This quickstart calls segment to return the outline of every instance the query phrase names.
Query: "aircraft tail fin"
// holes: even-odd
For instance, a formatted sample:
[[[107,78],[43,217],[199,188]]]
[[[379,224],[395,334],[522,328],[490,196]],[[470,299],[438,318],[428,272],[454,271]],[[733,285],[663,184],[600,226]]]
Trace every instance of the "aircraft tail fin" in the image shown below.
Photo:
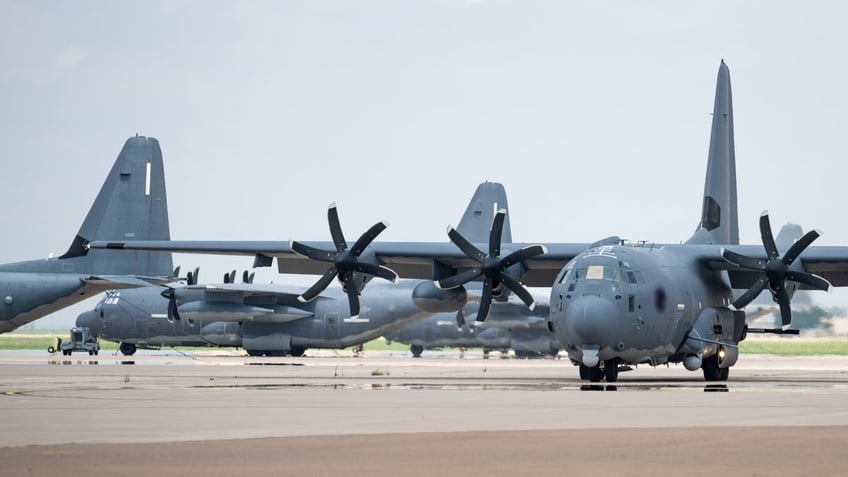
[[[86,243],[93,240],[170,240],[163,160],[159,142],[154,138],[135,135],[126,141],[71,246],[60,259],[63,263],[63,270],[79,273],[122,275],[170,276],[173,270],[171,253],[154,252],[118,253],[101,250],[85,250]]]
[[[707,167],[701,220],[695,232],[687,243],[704,243],[739,244],[735,151],[731,87],[729,69],[722,59],[718,73]]]
[[[496,212],[500,209],[507,209],[502,235],[502,243],[512,243],[507,200],[505,189],[502,184],[491,182],[484,182],[478,186],[456,229],[460,234],[468,240],[475,243],[488,243],[491,228]]]

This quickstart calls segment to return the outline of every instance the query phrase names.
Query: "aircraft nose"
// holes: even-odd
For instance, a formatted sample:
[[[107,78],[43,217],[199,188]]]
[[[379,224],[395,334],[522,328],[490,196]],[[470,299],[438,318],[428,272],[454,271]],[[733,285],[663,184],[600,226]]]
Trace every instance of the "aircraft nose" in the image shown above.
[[[76,321],[76,327],[88,327],[91,331],[94,336],[99,336],[99,322],[96,311],[90,310],[79,315]]]
[[[568,306],[565,315],[567,329],[576,345],[590,344],[602,347],[613,345],[612,341],[619,335],[619,321],[618,317],[619,311],[613,302],[599,296],[590,295],[577,298]]]

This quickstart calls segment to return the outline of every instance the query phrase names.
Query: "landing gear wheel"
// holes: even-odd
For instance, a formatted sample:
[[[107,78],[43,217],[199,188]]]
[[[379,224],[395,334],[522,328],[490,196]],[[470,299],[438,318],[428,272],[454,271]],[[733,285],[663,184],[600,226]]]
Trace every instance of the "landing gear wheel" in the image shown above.
[[[729,375],[729,368],[719,368],[719,360],[717,355],[713,355],[702,360],[702,369],[705,381],[726,381]]]
[[[305,348],[299,347],[292,347],[291,352],[291,356],[296,357],[301,357],[303,356],[305,352]]]
[[[605,361],[604,364],[603,371],[606,382],[611,383],[617,381],[618,375],[619,370],[618,370],[620,358],[613,358]]]
[[[263,355],[263,351],[259,350],[245,350],[249,357],[250,356],[255,357],[259,357]]]
[[[414,358],[420,358],[422,353],[423,353],[423,346],[421,345],[410,345],[410,350]]]
[[[580,375],[581,379],[585,380],[589,380],[591,382],[601,382],[604,378],[604,371],[598,366],[592,367],[588,367],[580,363]]]
[[[120,345],[119,349],[122,354],[126,356],[130,356],[134,354],[136,352],[137,348],[135,344],[131,343],[122,342]]]

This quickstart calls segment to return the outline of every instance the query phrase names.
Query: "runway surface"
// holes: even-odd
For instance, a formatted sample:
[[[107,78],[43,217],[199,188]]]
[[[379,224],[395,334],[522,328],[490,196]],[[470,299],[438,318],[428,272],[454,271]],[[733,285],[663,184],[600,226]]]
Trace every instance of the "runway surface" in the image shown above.
[[[501,475],[624,471],[634,475],[680,472],[693,476],[725,471],[737,475],[845,475],[848,464],[848,357],[808,357],[742,356],[725,384],[704,383],[702,376],[677,366],[639,369],[622,374],[615,385],[590,385],[578,379],[576,369],[564,360],[483,360],[479,355],[430,354],[419,360],[376,352],[357,358],[326,353],[305,358],[249,358],[229,352],[154,352],[128,358],[114,355],[64,357],[40,352],[0,352],[0,475],[45,475],[66,467],[126,475],[277,475],[294,472],[320,476],[362,471],[375,475],[431,475],[438,471]]]

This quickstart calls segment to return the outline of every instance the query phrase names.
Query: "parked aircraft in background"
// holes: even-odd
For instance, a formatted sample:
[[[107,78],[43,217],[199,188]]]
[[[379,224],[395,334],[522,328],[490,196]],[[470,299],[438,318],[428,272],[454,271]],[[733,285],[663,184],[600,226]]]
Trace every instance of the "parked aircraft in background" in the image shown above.
[[[447,347],[482,348],[486,358],[490,351],[508,352],[511,348],[517,357],[533,357],[556,356],[560,349],[554,334],[547,327],[549,310],[547,305],[537,305],[533,311],[528,311],[526,307],[519,303],[499,303],[493,304],[487,320],[483,326],[476,326],[474,322],[467,323],[464,316],[473,316],[477,311],[477,304],[472,302],[455,314],[442,313],[425,318],[384,336],[388,342],[397,342],[410,345],[410,350],[414,357],[420,357],[424,349],[435,349]]]
[[[653,365],[682,362],[688,370],[701,369],[706,380],[725,380],[738,356],[737,347],[749,331],[742,308],[767,288],[780,307],[783,326],[791,324],[790,299],[797,289],[827,290],[831,284],[848,287],[848,247],[808,247],[820,234],[810,231],[785,251],[775,245],[767,213],[760,217],[761,246],[739,246],[730,72],[722,60],[719,68],[701,220],[694,234],[686,243],[670,245],[630,244],[606,241],[596,244],[534,244],[502,243],[502,231],[507,211],[499,210],[492,223],[488,243],[473,243],[450,227],[448,234],[453,243],[375,242],[368,233],[354,248],[357,253],[342,253],[338,234],[333,231],[334,242],[308,242],[309,251],[295,243],[235,241],[100,241],[90,244],[95,249],[138,250],[253,255],[258,265],[269,265],[276,256],[280,273],[325,274],[318,284],[337,274],[353,305],[355,292],[359,293],[376,266],[389,267],[401,277],[434,280],[415,287],[419,297],[426,297],[430,312],[455,312],[467,303],[466,282],[482,282],[481,304],[476,321],[485,321],[492,300],[504,300],[512,292],[532,309],[535,302],[525,286],[551,287],[549,326],[584,379],[616,381],[620,370],[639,364]],[[335,269],[326,271],[315,250],[328,250],[323,258],[332,257]],[[734,300],[733,289],[748,290]],[[781,329],[760,330],[781,333]]]
[[[94,335],[110,341],[120,342],[120,351],[130,356],[139,348],[166,346],[222,346],[243,347],[250,356],[300,356],[309,348],[346,348],[364,343],[430,314],[417,308],[409,297],[416,282],[405,281],[396,287],[377,283],[361,296],[361,314],[355,317],[349,316],[345,291],[336,287],[328,289],[307,304],[297,300],[304,288],[274,284],[230,283],[185,286],[175,289],[181,303],[176,314],[168,311],[170,300],[162,296],[162,288],[156,287],[110,291],[94,310],[83,313],[77,319],[77,325],[91,328]]]
[[[241,283],[236,283],[235,271],[226,274],[222,284],[198,284],[197,271],[188,274],[189,282],[187,286],[156,287],[110,292],[93,310],[78,316],[77,325],[90,327],[97,336],[121,343],[120,349],[125,355],[133,354],[138,347],[179,346],[242,346],[250,355],[302,355],[307,348],[344,348],[358,345],[427,316],[438,310],[442,303],[431,304],[427,295],[418,295],[419,281],[406,281],[396,286],[376,286],[356,299],[356,311],[343,305],[350,293],[337,288],[327,289],[306,301],[300,300],[304,290],[298,287],[269,284],[253,284],[253,276],[244,271]],[[506,205],[506,194],[501,184],[483,183],[478,186],[460,222],[459,229],[472,237],[486,237],[497,207]],[[432,289],[432,282],[426,281],[421,288]],[[507,235],[509,239],[509,221],[505,220]]]
[[[87,254],[84,246],[91,240],[120,240],[130,237],[134,239],[166,240],[170,239],[163,162],[157,139],[137,136],[128,139],[116,160],[80,229],[67,252],[59,257],[0,265],[0,333],[7,332],[109,289],[150,285],[146,280],[167,281],[172,273],[171,253],[142,252],[122,255],[94,250]]]

